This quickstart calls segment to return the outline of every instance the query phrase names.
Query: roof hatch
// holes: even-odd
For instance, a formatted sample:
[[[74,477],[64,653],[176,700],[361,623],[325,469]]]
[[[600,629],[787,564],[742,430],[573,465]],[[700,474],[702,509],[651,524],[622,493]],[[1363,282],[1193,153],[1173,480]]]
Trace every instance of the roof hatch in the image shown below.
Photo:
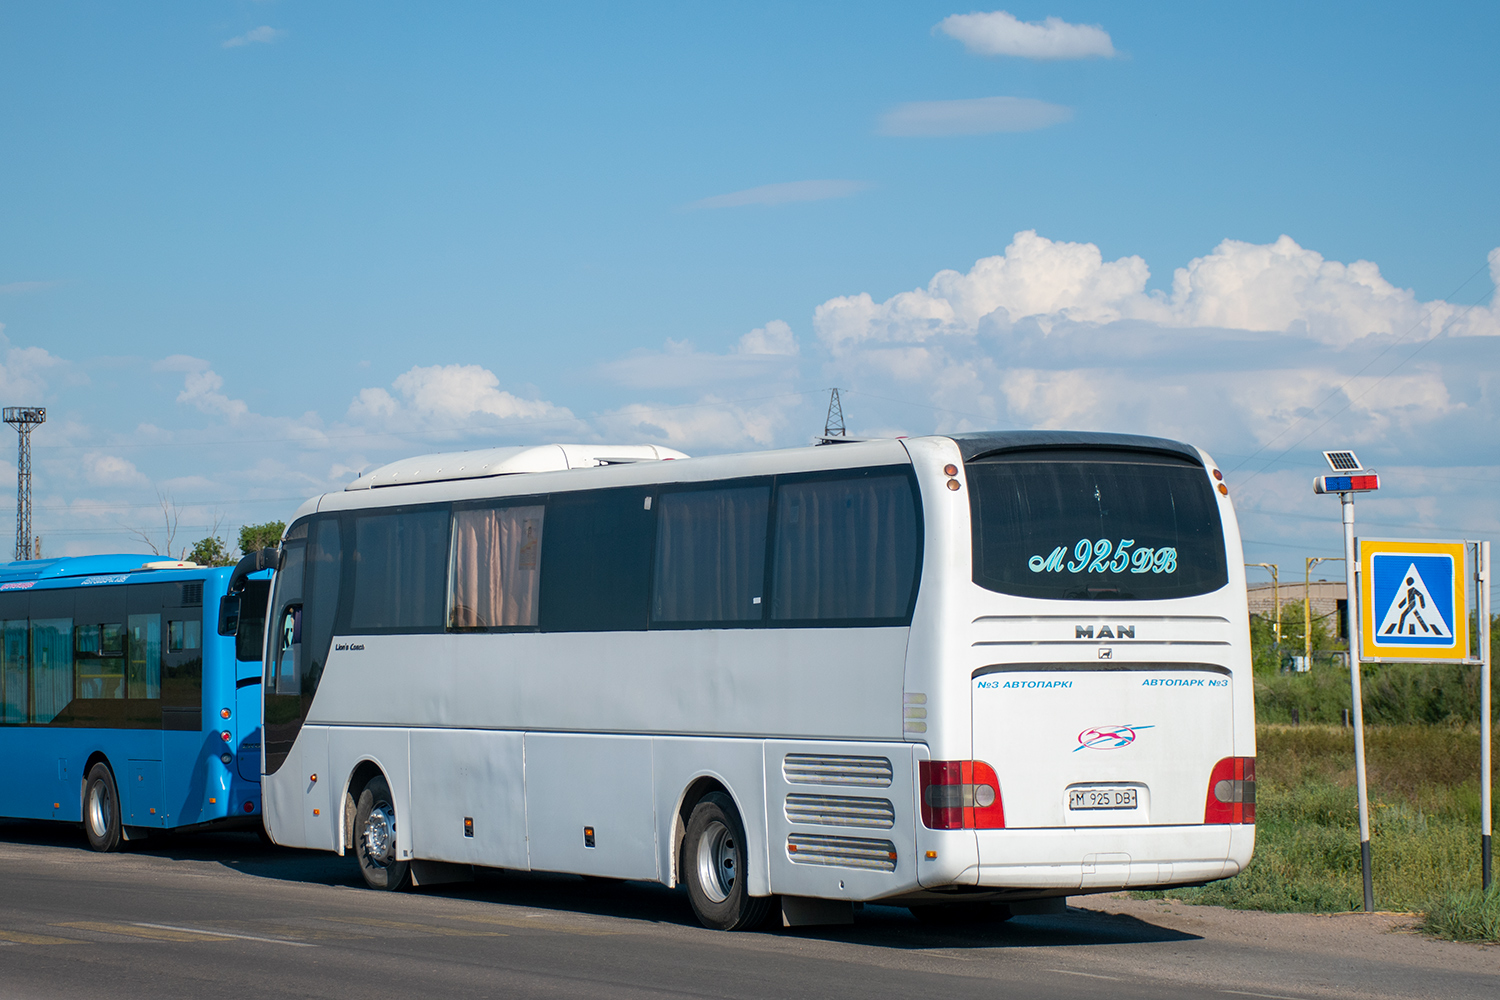
[[[497,448],[426,455],[399,460],[364,474],[344,488],[350,490],[550,471],[557,471],[650,461],[685,459],[690,456],[673,449],[651,445],[606,445],[552,444],[548,445]]]

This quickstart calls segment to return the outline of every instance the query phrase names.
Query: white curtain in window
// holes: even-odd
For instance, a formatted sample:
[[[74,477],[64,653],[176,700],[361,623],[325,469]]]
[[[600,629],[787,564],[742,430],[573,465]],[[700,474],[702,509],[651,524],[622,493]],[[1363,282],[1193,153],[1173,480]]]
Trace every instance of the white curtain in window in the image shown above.
[[[448,624],[455,628],[477,628],[537,625],[539,560],[543,523],[544,507],[532,506],[458,511],[454,516]]]

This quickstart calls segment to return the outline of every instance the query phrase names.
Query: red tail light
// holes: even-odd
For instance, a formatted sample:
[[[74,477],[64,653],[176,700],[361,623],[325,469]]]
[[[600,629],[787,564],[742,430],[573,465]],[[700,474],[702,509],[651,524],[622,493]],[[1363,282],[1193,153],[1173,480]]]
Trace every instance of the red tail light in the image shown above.
[[[1255,757],[1229,757],[1221,760],[1214,766],[1209,779],[1204,824],[1253,824],[1255,820]]]
[[[1000,829],[1005,827],[1003,808],[998,779],[992,767],[983,761],[921,761],[919,767],[921,814],[924,826],[930,829]]]

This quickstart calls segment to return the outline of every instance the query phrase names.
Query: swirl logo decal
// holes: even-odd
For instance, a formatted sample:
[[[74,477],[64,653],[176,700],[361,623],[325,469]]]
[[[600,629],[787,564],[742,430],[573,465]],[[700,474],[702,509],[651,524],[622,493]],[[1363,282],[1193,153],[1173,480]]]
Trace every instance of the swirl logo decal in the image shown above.
[[[1078,745],[1073,752],[1085,749],[1106,750],[1113,750],[1131,745],[1135,740],[1139,731],[1155,727],[1148,725],[1123,725],[1092,728],[1082,731],[1078,736]]]

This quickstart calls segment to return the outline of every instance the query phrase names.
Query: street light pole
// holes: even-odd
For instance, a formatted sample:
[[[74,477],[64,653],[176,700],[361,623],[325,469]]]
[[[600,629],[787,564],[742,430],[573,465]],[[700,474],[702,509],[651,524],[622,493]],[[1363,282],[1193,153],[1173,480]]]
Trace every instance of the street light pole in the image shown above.
[[[1279,599],[1279,590],[1278,565],[1265,563],[1248,563],[1247,566],[1255,566],[1268,569],[1272,577],[1274,613],[1274,626],[1273,630],[1274,646],[1278,659],[1278,667],[1280,660],[1280,645],[1282,636],[1281,613],[1281,607]]]
[[[1311,670],[1312,666],[1311,655],[1312,650],[1311,639],[1310,588],[1310,569],[1324,561],[1340,561],[1340,557],[1306,557],[1305,574],[1304,605],[1304,634],[1305,654],[1304,661],[1306,670]]]

